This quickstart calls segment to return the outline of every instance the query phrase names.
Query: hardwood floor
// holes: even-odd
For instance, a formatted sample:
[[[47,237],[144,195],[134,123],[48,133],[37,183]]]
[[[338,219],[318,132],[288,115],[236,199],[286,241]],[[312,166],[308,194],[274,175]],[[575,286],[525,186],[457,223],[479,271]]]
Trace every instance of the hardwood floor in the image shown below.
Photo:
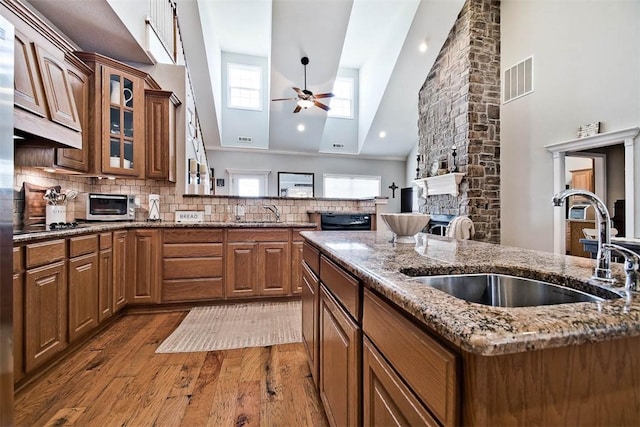
[[[33,384],[18,392],[15,398],[15,421],[18,426],[50,425],[111,426],[326,426],[327,422],[317,393],[314,387],[302,343],[223,351],[169,354],[154,354],[155,349],[178,325],[186,313],[173,313],[128,315],[123,317]]]

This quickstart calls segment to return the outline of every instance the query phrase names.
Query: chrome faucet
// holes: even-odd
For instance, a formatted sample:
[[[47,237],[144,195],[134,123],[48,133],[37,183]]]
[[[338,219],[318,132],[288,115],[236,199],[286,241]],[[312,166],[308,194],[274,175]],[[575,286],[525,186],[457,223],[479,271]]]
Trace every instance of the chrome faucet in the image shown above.
[[[608,243],[603,245],[603,250],[609,252],[613,251],[618,253],[624,257],[625,286],[626,291],[627,290],[635,291],[640,290],[640,255],[626,248],[615,244]]]
[[[272,212],[275,216],[276,222],[280,222],[280,214],[276,205],[265,205],[262,207]]]
[[[596,258],[596,266],[593,278],[599,280],[609,282],[616,281],[611,277],[610,261],[611,257],[610,250],[605,250],[604,245],[610,245],[610,223],[611,225],[610,215],[606,206],[598,196],[591,192],[579,189],[566,189],[554,195],[552,201],[555,207],[561,206],[566,198],[574,195],[585,197],[589,203],[593,206],[596,213],[597,220],[598,248]]]

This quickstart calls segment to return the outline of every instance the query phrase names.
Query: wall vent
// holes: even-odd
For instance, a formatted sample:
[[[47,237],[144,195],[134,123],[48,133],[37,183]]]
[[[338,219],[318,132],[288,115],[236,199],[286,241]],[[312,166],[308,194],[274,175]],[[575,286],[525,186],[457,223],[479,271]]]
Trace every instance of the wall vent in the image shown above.
[[[344,144],[338,143],[333,143],[332,146],[332,148],[344,148]]]
[[[252,143],[252,138],[250,137],[242,136],[238,136],[237,141],[237,142],[244,143]]]
[[[504,71],[503,88],[503,103],[507,103],[521,97],[533,92],[533,56],[531,56]]]

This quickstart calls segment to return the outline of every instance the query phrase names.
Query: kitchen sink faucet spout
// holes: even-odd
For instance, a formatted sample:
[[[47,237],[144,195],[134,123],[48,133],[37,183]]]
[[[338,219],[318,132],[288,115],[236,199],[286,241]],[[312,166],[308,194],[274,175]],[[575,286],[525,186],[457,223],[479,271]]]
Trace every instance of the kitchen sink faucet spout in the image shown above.
[[[566,189],[554,195],[552,201],[555,207],[562,206],[563,202],[570,196],[583,196],[592,205],[596,213],[597,221],[597,228],[598,248],[596,258],[596,266],[593,278],[602,281],[613,282],[611,274],[610,263],[611,255],[609,250],[605,250],[604,245],[610,245],[610,226],[611,222],[610,215],[606,206],[598,196],[591,192],[580,189]]]
[[[265,205],[262,207],[274,213],[275,217],[275,222],[280,222],[280,214],[276,205]]]
[[[625,290],[634,291],[640,290],[640,255],[624,247],[614,244],[603,244],[603,249],[608,252],[614,251],[620,254],[624,257],[625,286]]]

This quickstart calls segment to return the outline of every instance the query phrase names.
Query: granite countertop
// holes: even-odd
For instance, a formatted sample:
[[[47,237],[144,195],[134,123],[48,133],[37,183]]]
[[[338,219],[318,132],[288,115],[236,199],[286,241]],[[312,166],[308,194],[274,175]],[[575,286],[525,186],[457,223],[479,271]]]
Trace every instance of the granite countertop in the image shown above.
[[[317,224],[308,222],[213,222],[191,223],[163,222],[150,222],[144,221],[132,222],[123,221],[119,222],[103,222],[81,223],[77,228],[62,230],[56,230],[37,232],[24,232],[13,235],[13,243],[20,243],[58,238],[64,238],[70,236],[99,232],[133,228],[309,228],[315,229]]]
[[[304,231],[301,235],[321,249],[323,253],[362,280],[366,287],[376,290],[409,314],[464,351],[482,355],[497,355],[587,343],[622,337],[640,335],[640,292],[625,292],[622,286],[624,276],[621,264],[612,264],[613,275],[619,280],[613,287],[605,286],[590,278],[594,269],[594,260],[473,241],[459,241],[429,234],[418,234],[416,246],[390,243],[392,235],[389,231],[367,232],[330,232]],[[600,302],[590,302],[515,308],[494,307],[467,302],[425,285],[410,276],[486,272],[509,274],[543,280],[587,291],[602,296],[615,292],[623,297]]]

